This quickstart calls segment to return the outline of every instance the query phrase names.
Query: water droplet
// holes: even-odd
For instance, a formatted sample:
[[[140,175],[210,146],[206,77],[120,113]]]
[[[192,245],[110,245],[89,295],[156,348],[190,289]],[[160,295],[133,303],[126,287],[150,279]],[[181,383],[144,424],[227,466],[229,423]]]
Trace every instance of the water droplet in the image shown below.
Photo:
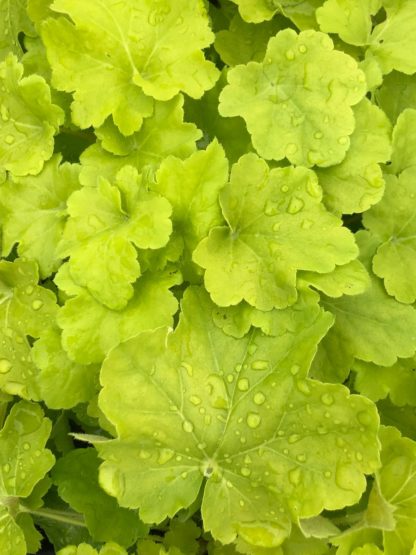
[[[286,448],[283,449],[283,453],[285,456],[289,455],[289,450]]]
[[[261,418],[258,413],[250,412],[252,413],[249,413],[246,420],[249,427],[253,429],[257,428],[261,423]]]
[[[151,454],[150,452],[143,449],[142,448],[139,452],[139,458],[145,460],[151,458]]]
[[[242,378],[238,380],[237,385],[238,389],[241,391],[246,391],[248,390],[250,386],[249,381],[247,378]]]
[[[327,406],[331,406],[334,402],[334,399],[332,395],[328,393],[324,393],[321,397],[321,400],[323,404]]]
[[[332,472],[327,470],[327,471],[324,472],[325,479],[326,478],[330,478],[332,476]]]
[[[304,205],[304,201],[301,199],[297,197],[292,197],[290,201],[288,206],[287,211],[289,214],[294,215],[298,213],[303,209]]]
[[[14,136],[9,134],[9,135],[6,136],[4,140],[6,144],[11,145],[15,142],[15,138]]]
[[[293,468],[295,469],[290,470],[288,475],[289,481],[292,485],[297,486],[299,485],[302,476],[300,467]]]
[[[188,433],[194,432],[193,431],[194,427],[192,423],[189,421],[185,420],[182,426],[184,431]]]
[[[290,370],[291,374],[294,376],[298,374],[300,370],[300,366],[297,364],[296,364],[292,366]]]
[[[43,302],[40,300],[36,300],[32,302],[32,309],[36,311],[43,307]]]
[[[27,475],[26,474],[23,470],[20,474],[20,478],[23,480],[25,479]]]
[[[257,345],[253,343],[249,345],[247,350],[250,355],[253,355],[257,350]]]
[[[10,472],[11,468],[10,464],[6,463],[7,464],[3,465],[3,471],[6,473]]]
[[[23,444],[23,449],[27,451],[30,450],[31,446],[30,443],[26,442],[24,443]]]
[[[290,49],[286,51],[286,58],[289,62],[290,61],[294,60],[295,56],[294,51]]]
[[[361,452],[357,451],[355,454],[356,460],[360,462],[363,460],[363,456]]]
[[[296,144],[294,143],[288,143],[286,146],[285,151],[285,155],[288,156],[294,155],[298,150],[298,148]]]
[[[322,425],[318,425],[317,427],[317,431],[319,435],[323,435],[327,434],[327,429],[326,427]]]
[[[337,465],[335,476],[335,480],[337,485],[342,489],[350,491],[355,491],[357,487],[357,470],[350,464],[345,464],[341,463]]]
[[[278,203],[276,201],[268,199],[266,203],[264,211],[266,216],[274,216],[278,214],[280,212]]]
[[[228,374],[226,378],[228,383],[232,383],[234,380],[234,375],[232,374]]]
[[[219,376],[215,374],[211,374],[207,380],[208,390],[210,397],[210,403],[213,408],[226,410],[228,407],[228,398],[226,386],[223,379]]]
[[[314,133],[314,138],[318,139],[319,140],[323,138],[323,133],[320,131],[318,131]]]
[[[302,44],[298,46],[298,48],[299,52],[303,54],[307,52],[307,47],[304,45]]]
[[[240,506],[243,507],[245,506],[245,502],[242,500],[240,500],[239,503]]]
[[[307,230],[311,228],[313,225],[313,221],[306,219],[302,221],[301,226],[302,228]]]
[[[263,360],[256,360],[251,364],[251,368],[254,370],[257,370],[262,371],[267,369],[268,367],[268,362]]]
[[[288,439],[288,442],[291,444],[298,442],[301,438],[302,437],[298,434],[291,434]]]
[[[193,376],[193,369],[191,365],[187,363],[183,362],[181,364],[182,369],[183,367],[190,378],[191,377]]]
[[[306,455],[304,454],[298,454],[296,457],[297,461],[302,462],[300,463],[306,462]]]
[[[174,451],[170,449],[166,448],[164,448],[160,450],[158,459],[158,463],[162,465],[166,463],[171,460],[174,456]]]
[[[306,380],[303,380],[301,379],[296,381],[296,386],[298,390],[302,393],[306,395],[310,395],[311,391],[310,392],[310,388]]]
[[[254,403],[257,405],[261,405],[265,402],[266,398],[264,394],[261,392],[259,392],[254,395]]]
[[[349,138],[345,136],[343,136],[338,139],[338,143],[342,145],[346,145],[349,141]]]
[[[32,286],[27,286],[25,290],[25,293],[28,295],[32,295],[34,291],[34,287]]]
[[[195,395],[191,395],[189,399],[192,404],[196,406],[200,405],[201,403],[201,399],[197,396]]]
[[[247,467],[243,467],[242,466],[241,471],[242,476],[247,477],[249,477],[251,474],[251,469]]]
[[[181,478],[184,479],[186,479],[188,475],[188,473],[186,472],[182,472],[181,474]]]
[[[373,421],[371,416],[368,412],[364,411],[360,411],[357,415],[357,418],[360,423],[364,426],[369,426],[371,425]]]
[[[7,359],[4,358],[0,359],[0,374],[6,374],[11,371],[12,366],[11,362]]]

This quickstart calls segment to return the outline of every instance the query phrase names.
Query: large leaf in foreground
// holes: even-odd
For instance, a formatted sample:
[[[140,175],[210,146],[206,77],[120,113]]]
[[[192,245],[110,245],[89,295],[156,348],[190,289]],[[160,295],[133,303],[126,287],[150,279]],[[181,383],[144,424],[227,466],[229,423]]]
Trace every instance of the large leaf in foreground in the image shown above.
[[[119,438],[95,445],[105,462],[101,467],[100,483],[123,507],[140,508],[141,517],[148,522],[160,522],[192,503],[203,486],[202,514],[205,529],[225,544],[231,542],[238,536],[250,543],[265,547],[277,547],[290,534],[290,520],[319,514],[323,508],[336,509],[356,502],[366,487],[364,473],[370,473],[378,467],[377,416],[374,405],[363,397],[351,396],[346,388],[304,379],[319,340],[327,330],[327,321],[320,312],[315,322],[301,333],[283,332],[278,339],[265,336],[258,330],[253,330],[241,340],[226,336],[214,323],[210,315],[214,307],[207,294],[198,288],[191,288],[185,293],[179,325],[174,333],[162,328],[136,336],[112,351],[103,365],[100,407],[117,429]]]

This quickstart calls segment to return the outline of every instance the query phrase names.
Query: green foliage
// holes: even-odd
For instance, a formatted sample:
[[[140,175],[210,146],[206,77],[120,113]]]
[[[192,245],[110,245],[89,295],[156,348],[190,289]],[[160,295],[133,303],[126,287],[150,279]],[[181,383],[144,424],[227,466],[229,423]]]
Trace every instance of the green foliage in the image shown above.
[[[416,69],[416,12],[412,0],[0,0],[0,554],[9,555],[37,554],[48,539],[57,555],[416,555]]]

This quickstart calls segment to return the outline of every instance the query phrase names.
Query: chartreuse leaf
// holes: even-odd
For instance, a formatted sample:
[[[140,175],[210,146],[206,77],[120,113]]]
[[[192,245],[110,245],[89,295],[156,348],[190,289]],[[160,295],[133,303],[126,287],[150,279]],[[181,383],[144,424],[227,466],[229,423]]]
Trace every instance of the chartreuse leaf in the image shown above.
[[[380,437],[382,445],[382,450],[381,454],[382,466],[376,473],[376,485],[379,491],[378,504],[389,505],[395,525],[392,530],[383,530],[384,550],[388,555],[407,555],[411,551],[416,540],[416,530],[413,524],[416,517],[416,443],[410,439],[402,437],[397,429],[389,427],[382,427],[380,431]],[[375,508],[378,501],[374,500]]]
[[[0,63],[0,114],[1,118],[0,135],[0,167],[11,172],[15,175],[22,176],[29,174],[33,175],[40,172],[45,161],[52,157],[54,142],[53,138],[64,119],[64,114],[62,110],[51,102],[51,95],[49,86],[43,78],[37,75],[23,76],[23,67],[14,55],[10,54],[5,60]]]
[[[328,33],[335,33],[339,35],[341,39],[347,43],[360,46],[368,44],[372,28],[372,21],[371,17],[378,12],[382,5],[382,0],[326,0],[322,7],[318,8],[316,12],[316,17],[321,30]]]
[[[416,298],[416,165],[402,172],[398,178],[391,175],[386,175],[386,192],[381,201],[364,214],[363,224],[378,238],[380,244],[372,261],[372,267],[376,275],[383,278],[385,287],[388,293],[402,303],[413,304]]]
[[[85,543],[79,544],[78,546],[72,545],[59,550],[56,555],[128,555],[126,550],[122,547],[113,542],[103,545],[100,550],[96,550],[91,546]]]
[[[220,31],[216,34],[215,47],[224,63],[231,67],[240,64],[246,64],[252,61],[261,62],[264,58],[270,36],[274,35],[285,27],[288,22],[283,19],[276,17],[271,20],[256,25],[245,22],[237,13],[233,18],[230,23],[229,29]]]
[[[357,360],[354,362],[353,369],[356,374],[354,382],[354,386],[357,391],[365,395],[374,401],[377,401],[389,396],[394,404],[399,406],[408,405],[416,406],[416,374],[414,371],[416,364],[414,358],[400,359],[391,367],[383,367]]]
[[[37,338],[44,330],[49,328],[54,320],[56,313],[55,297],[52,292],[37,285],[38,281],[38,275],[36,263],[17,259],[14,263],[3,260],[0,263],[0,387],[5,392],[27,398],[32,398],[34,393],[32,389],[34,370],[30,355],[30,348],[27,336]]]
[[[187,158],[195,149],[195,142],[201,137],[201,132],[191,123],[184,122],[183,106],[184,100],[181,94],[166,102],[156,102],[152,116],[146,119],[141,129],[128,137],[123,136],[110,118],[95,132],[101,141],[101,146],[106,150],[114,154],[126,157],[123,163],[129,163],[140,168],[148,164],[158,165],[165,157],[172,154],[180,158]],[[88,156],[84,155],[82,160],[88,160]]]
[[[234,305],[243,300],[261,310],[270,310],[275,307],[283,308],[294,303],[297,297],[296,273],[299,269],[323,273],[332,271],[337,264],[345,264],[356,256],[357,250],[352,234],[345,228],[341,227],[339,219],[325,210],[321,202],[322,193],[313,171],[300,167],[277,168],[270,170],[266,162],[253,154],[246,154],[233,166],[230,183],[220,192],[220,202],[228,227],[215,227],[206,239],[202,240],[194,252],[193,260],[205,269],[205,285],[213,300],[220,306]],[[323,229],[325,234],[324,242],[322,234]]]
[[[240,116],[245,120],[255,148],[260,155],[267,159],[281,160],[286,157],[292,164],[327,167],[342,161],[350,145],[350,136],[354,130],[355,122],[352,107],[362,99],[366,91],[365,77],[354,59],[342,52],[334,50],[332,42],[328,35],[310,30],[297,34],[293,29],[286,29],[270,39],[263,63],[253,62],[233,68],[228,72],[228,83],[220,96],[219,112],[225,117]]]
[[[260,23],[264,21],[271,20],[275,14],[279,11],[280,5],[279,0],[232,0],[238,7],[240,15],[244,21],[252,23]]]
[[[0,29],[0,59],[12,52],[20,57],[22,53],[22,48],[19,41],[19,33],[22,32],[29,35],[33,34],[33,27],[26,11],[26,0],[0,0],[0,18],[2,22]]]
[[[394,69],[406,74],[412,74],[416,72],[416,60],[413,54],[416,44],[414,30],[416,23],[416,14],[413,0],[382,0],[383,6],[386,12],[386,19],[374,28],[370,41],[370,45],[368,52],[376,58],[384,74],[388,74]]]
[[[389,398],[387,398],[378,402],[377,405],[382,424],[389,426],[395,426],[402,434],[416,441],[416,408],[410,405],[398,406],[394,404]]]
[[[153,192],[149,192],[143,177],[132,166],[127,166],[119,171],[113,184],[103,178],[98,178],[97,186],[86,187],[73,193],[68,201],[69,218],[64,229],[63,237],[58,247],[58,254],[63,257],[70,256],[69,269],[71,275],[76,283],[87,288],[97,300],[112,309],[122,309],[133,295],[133,283],[140,274],[140,268],[135,247],[155,249],[165,246],[173,228],[170,219],[171,207],[168,201]]]
[[[416,350],[416,310],[397,301],[387,294],[380,280],[371,274],[371,285],[366,291],[359,295],[331,299],[322,295],[322,306],[335,316],[335,323],[320,345],[312,374],[328,381],[344,380],[355,358],[387,367],[394,365],[398,358],[407,358],[413,356]],[[378,244],[368,232],[361,231],[355,235],[361,250],[361,258],[369,270],[370,261]]]
[[[95,394],[98,384],[98,375],[99,367],[95,365],[84,365],[73,362],[68,356],[61,344],[61,335],[55,327],[41,333],[40,339],[36,341],[32,349],[32,358],[39,371],[33,379],[36,390],[41,398],[50,409],[69,409],[80,403],[88,402]]]
[[[354,109],[356,126],[351,138],[351,144],[344,160],[339,164],[329,168],[317,168],[316,172],[324,192],[324,202],[326,206],[336,213],[352,214],[365,211],[381,200],[384,192],[384,181],[380,163],[389,161],[391,154],[391,125],[384,113],[367,99],[363,99]]]
[[[406,108],[416,109],[416,76],[412,75],[407,75],[394,71],[384,77],[381,87],[376,91],[375,96],[379,105],[387,115],[394,124],[400,115]]]
[[[89,364],[101,362],[109,351],[121,342],[145,330],[153,329],[162,326],[170,326],[173,322],[172,317],[177,310],[178,302],[169,288],[181,282],[181,277],[177,271],[168,268],[163,272],[146,272],[135,285],[133,291],[133,296],[122,310],[112,310],[101,304],[89,293],[78,288],[77,292],[72,291],[72,295],[77,294],[74,298],[69,299],[59,311],[57,318],[58,325],[62,328],[62,339],[63,345],[70,358],[80,364]],[[58,277],[57,282],[60,287],[64,287]]]
[[[307,29],[316,25],[315,16],[315,9],[322,4],[322,0],[231,0],[238,5],[241,16],[245,21],[253,23],[259,23],[263,21],[272,19],[275,14],[280,11],[287,17],[293,20],[300,29]]]
[[[202,515],[205,530],[224,543],[230,543],[237,537],[257,547],[278,547],[289,534],[291,518],[306,518],[319,514],[324,507],[331,510],[355,503],[365,488],[364,474],[378,467],[377,416],[373,403],[362,397],[349,395],[346,388],[308,380],[305,376],[317,344],[327,329],[327,318],[318,318],[314,324],[298,335],[286,330],[277,339],[253,330],[241,340],[224,334],[212,321],[213,303],[201,288],[188,288],[184,296],[179,325],[173,333],[163,328],[136,336],[112,351],[104,363],[101,376],[103,388],[99,402],[101,409],[117,429],[117,439],[95,444],[100,455],[105,461],[100,470],[100,484],[124,507],[139,508],[142,519],[147,522],[160,522],[192,503],[203,487]]]
[[[389,170],[395,173],[399,173],[406,169],[416,165],[416,155],[412,146],[416,138],[416,109],[407,108],[399,116],[393,131],[393,150],[391,159],[392,163]]]
[[[172,206],[173,240],[177,234],[184,243],[183,261],[184,269],[184,279],[191,280],[198,269],[192,262],[192,253],[200,241],[207,236],[211,229],[224,223],[218,200],[219,191],[226,185],[228,178],[228,163],[223,149],[217,141],[213,141],[205,150],[199,150],[183,161],[175,157],[169,157],[164,160],[158,170],[152,189],[168,200]]]
[[[78,180],[79,167],[68,163],[60,164],[61,156],[54,156],[44,167],[43,171],[36,176],[29,176],[18,178],[9,177],[8,181],[0,187],[0,213],[3,229],[2,240],[3,256],[8,256],[17,242],[19,255],[27,257],[38,262],[41,277],[45,278],[58,269],[61,261],[56,254],[56,247],[61,238],[67,213],[66,208],[66,201],[71,194],[80,187]]]
[[[53,1],[54,0],[27,0],[27,12],[30,18],[36,25],[40,23],[49,16],[56,15],[51,11],[50,7]]]
[[[132,0],[110,3],[99,0],[55,0],[52,6],[53,10],[70,16],[74,23],[63,17],[46,20],[42,27],[42,36],[53,71],[52,82],[57,89],[75,93],[72,108],[73,121],[81,128],[102,125],[107,117],[112,115],[114,122],[124,135],[129,135],[140,128],[144,117],[151,116],[153,109],[153,99],[166,101],[171,99],[181,91],[195,98],[202,96],[203,92],[213,86],[218,76],[218,71],[212,63],[205,60],[202,49],[208,46],[214,39],[202,1],[190,2],[178,0],[173,3],[166,0],[155,2],[148,0],[138,3]]]
[[[342,266],[337,266],[333,272],[326,274],[320,274],[309,272],[303,272],[299,274],[299,279],[311,285],[328,296],[338,298],[344,295],[357,295],[363,293],[370,285],[370,279],[367,271],[362,263],[358,260],[354,260],[347,264]]]
[[[26,547],[30,548],[31,543],[37,552],[39,542],[31,519],[28,514],[17,514],[25,508],[19,506],[19,502],[30,495],[36,485],[52,467],[55,459],[52,453],[44,447],[51,431],[51,422],[44,416],[40,406],[22,401],[13,406],[0,433],[0,543],[1,553],[5,555],[26,555]],[[29,541],[26,543],[26,534]]]
[[[128,548],[137,538],[141,524],[137,512],[130,511],[119,507],[115,499],[104,492],[98,484],[98,472],[99,462],[95,449],[89,448],[87,449],[75,449],[57,461],[52,473],[52,480],[57,487],[60,497],[65,501],[76,511],[84,515],[86,524],[92,537],[98,542],[113,541]]]

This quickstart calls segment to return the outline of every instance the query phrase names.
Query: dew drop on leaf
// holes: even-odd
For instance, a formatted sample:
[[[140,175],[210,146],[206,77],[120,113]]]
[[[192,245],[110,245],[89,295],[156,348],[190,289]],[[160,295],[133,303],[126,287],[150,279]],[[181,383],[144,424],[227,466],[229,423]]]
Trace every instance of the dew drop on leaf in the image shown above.
[[[5,139],[4,138],[6,144],[11,145],[15,142],[15,138],[14,136],[9,134],[9,135],[6,136]]]
[[[32,302],[32,309],[36,311],[43,307],[43,302],[40,300],[36,300]]]
[[[198,396],[194,395],[191,395],[189,398],[190,402],[194,405],[197,406],[201,404],[201,400]]]
[[[251,474],[251,469],[247,467],[243,467],[242,466],[241,471],[242,476],[247,477],[249,477]]]
[[[252,412],[248,414],[246,421],[249,427],[253,429],[257,428],[261,423],[261,418],[259,414],[257,413]]]
[[[265,402],[266,398],[264,394],[261,392],[259,392],[255,394],[254,399],[254,403],[257,405],[261,405]]]
[[[334,402],[334,399],[332,395],[328,393],[324,393],[321,397],[321,400],[323,404],[327,406],[331,406]]]
[[[288,205],[287,211],[289,214],[294,215],[298,213],[303,209],[304,205],[304,201],[301,199],[293,196]]]
[[[290,470],[288,475],[289,481],[293,486],[298,486],[301,480],[301,468],[297,467],[291,470]]]
[[[11,362],[7,359],[4,358],[0,359],[0,374],[6,374],[11,370],[12,366]]]
[[[267,369],[268,367],[268,362],[264,360],[255,360],[251,365],[252,369],[262,371]]]
[[[182,426],[184,431],[188,433],[192,433],[194,428],[193,424],[189,421],[185,420]]]

